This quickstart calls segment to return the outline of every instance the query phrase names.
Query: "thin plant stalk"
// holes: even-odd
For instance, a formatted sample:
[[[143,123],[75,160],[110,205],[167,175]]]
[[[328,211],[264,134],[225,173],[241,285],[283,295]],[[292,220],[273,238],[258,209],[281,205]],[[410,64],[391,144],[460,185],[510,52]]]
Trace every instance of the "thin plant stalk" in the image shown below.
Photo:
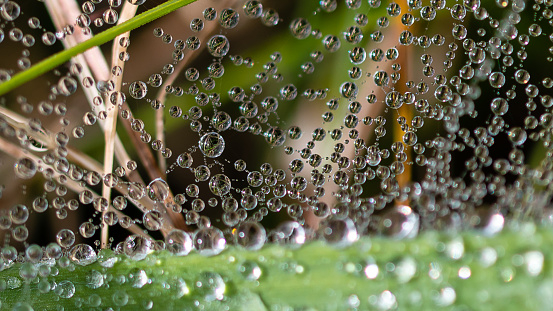
[[[103,166],[104,175],[111,174],[113,170],[114,153],[118,113],[119,109],[119,105],[116,101],[107,111],[106,126],[104,133],[105,138],[104,161],[104,168]],[[115,94],[115,98],[120,99],[119,93],[121,89],[122,79],[122,74],[125,64],[119,57],[120,54],[126,52],[126,45],[119,44],[120,40],[130,35],[130,30],[117,36],[113,42],[112,55],[112,69],[117,66],[121,68],[120,74],[112,74],[111,80],[114,84],[114,90],[106,95],[106,104],[110,101],[111,95]],[[119,18],[118,25],[119,25],[131,19],[136,13],[138,6],[125,2]],[[105,216],[106,210],[102,214],[101,239],[101,248],[106,248],[108,244],[108,239],[109,235],[108,230],[109,228],[105,222]],[[102,195],[109,203],[111,194],[111,187],[103,183]]]
[[[15,145],[1,137],[0,138],[0,146],[2,146],[2,151],[7,154],[16,159],[26,157],[32,160],[36,163],[40,162],[40,158],[33,154],[26,152],[21,148]],[[95,192],[87,188],[82,186],[77,182],[68,178],[64,185],[75,192],[79,193],[85,190],[90,191],[95,199],[99,197]],[[148,234],[146,234],[137,224],[133,224],[127,229],[132,233],[146,237],[151,238]],[[42,165],[53,172],[53,178],[58,178],[62,175],[57,172],[54,168],[47,164],[43,163]],[[125,216],[123,213],[117,210],[110,206],[109,210],[115,212],[119,218]]]
[[[167,77],[164,81],[164,86],[172,85],[185,67],[200,54],[199,52],[205,48],[205,45],[201,45],[199,51],[189,51],[185,54],[183,59],[175,66],[174,72]],[[161,109],[156,110],[155,123],[155,136],[157,140],[165,143],[165,127],[164,110]],[[199,35],[200,42],[205,42],[207,37],[213,33],[218,27],[218,23],[208,23]],[[162,157],[158,157],[158,163],[162,176],[165,177],[165,172],[167,168],[166,158]],[[165,88],[161,88],[156,97],[156,99],[162,103],[166,101],[167,92],[165,92]],[[221,1],[217,3],[217,7],[228,7],[237,2],[234,0],[227,0],[225,1]]]
[[[105,58],[98,47],[94,47],[84,53],[76,56],[73,61],[81,65],[82,70],[79,75],[79,80],[82,82],[85,77],[90,77],[92,71],[96,80],[107,80],[110,72],[109,67]],[[48,8],[58,30],[62,30],[64,26],[71,23],[80,13],[78,6],[73,0],[47,0],[49,5]],[[115,131],[115,141],[114,149],[117,160],[122,166],[132,160]],[[81,41],[89,39],[91,35],[86,35],[81,32],[77,32],[72,35],[67,37],[63,42],[66,48],[69,49],[80,43]],[[172,224],[177,223],[179,227],[185,228],[184,222],[181,215],[175,215],[171,212],[164,223],[169,227],[163,230],[164,234],[174,228]],[[85,87],[83,84],[83,89],[90,105],[92,109],[99,109],[93,105],[93,99],[100,95],[96,88],[92,87]],[[136,171],[129,171],[127,176],[131,182],[143,184],[145,183]],[[152,166],[147,164],[155,161],[143,161],[142,161],[150,175],[155,176],[159,176],[158,170],[152,169]],[[151,202],[142,202],[137,206],[144,212],[154,208]],[[110,118],[106,120],[99,119],[98,121],[103,131],[106,132],[106,124]],[[135,145],[139,155],[144,153],[146,148],[140,148],[141,142]],[[105,103],[101,103],[99,108],[110,113],[111,109],[106,109]],[[132,18],[136,12],[137,6],[128,5],[136,11],[127,20]],[[118,55],[121,51],[113,51],[114,61]],[[125,127],[129,134],[134,133],[129,127]],[[117,60],[121,69],[123,66],[123,61]],[[123,108],[128,109],[128,105],[124,103]],[[109,103],[109,96],[104,102]],[[114,41],[119,42],[120,36]],[[62,6],[65,10],[59,10]],[[98,173],[104,169],[99,169]],[[122,16],[125,14],[122,10]],[[127,125],[128,121],[123,123]],[[117,116],[116,112],[113,116]]]

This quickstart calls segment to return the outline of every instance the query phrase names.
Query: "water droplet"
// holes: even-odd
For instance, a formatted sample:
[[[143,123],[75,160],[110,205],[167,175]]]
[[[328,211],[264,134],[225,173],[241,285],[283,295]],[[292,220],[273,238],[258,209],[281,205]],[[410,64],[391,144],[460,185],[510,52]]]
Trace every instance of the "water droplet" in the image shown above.
[[[163,218],[162,214],[158,211],[154,210],[152,210],[145,213],[144,213],[142,222],[143,222],[145,228],[150,231],[156,231],[161,229],[163,225]]]
[[[250,281],[254,281],[258,280],[261,276],[262,275],[262,271],[258,264],[252,261],[245,261],[237,268],[240,273],[246,280]]]
[[[147,255],[153,251],[153,244],[151,240],[141,236],[135,235],[130,235],[125,241],[123,247],[123,253],[133,260],[140,260],[144,259]]]
[[[523,145],[527,138],[527,134],[525,130],[519,127],[514,127],[508,131],[508,136],[511,142],[516,145],[518,146]]]
[[[311,26],[309,22],[306,19],[302,18],[297,18],[292,21],[289,26],[290,30],[294,37],[298,39],[304,39],[308,37],[311,33]]]
[[[248,1],[243,5],[243,9],[247,17],[254,18],[260,18],[263,12],[263,7],[260,1]]]
[[[24,179],[29,179],[33,177],[36,173],[37,169],[37,165],[36,164],[32,159],[25,157],[24,157],[17,160],[14,166],[14,170],[17,177]]]
[[[236,27],[239,21],[239,13],[232,9],[228,8],[229,9],[224,9],[221,13],[219,18],[220,24],[223,28],[230,29]]]
[[[449,87],[445,85],[440,85],[442,86],[437,87],[434,94],[435,98],[442,102],[447,102],[451,100],[453,95],[452,91]]]
[[[379,222],[379,231],[384,235],[393,237],[397,239],[412,238],[417,235],[419,227],[419,216],[413,212],[413,211],[409,206],[401,205],[392,208],[384,214]]]
[[[222,252],[226,247],[226,241],[221,230],[213,227],[209,227],[200,229],[195,232],[194,241],[194,245],[197,251],[202,255],[207,256],[211,256],[216,255]]]
[[[403,100],[404,102],[403,96],[397,91],[392,91],[388,93],[387,94],[385,98],[385,102],[387,106],[393,109],[397,109],[401,107],[403,104]]]
[[[491,86],[495,88],[499,88],[503,87],[506,81],[504,74],[500,72],[494,72],[490,74],[489,79],[488,79]]]
[[[523,69],[520,69],[515,72],[515,79],[518,83],[522,84],[526,84],[528,83],[530,79],[530,75],[528,71]]]
[[[15,224],[22,224],[26,222],[29,216],[29,212],[28,208],[24,205],[20,204],[17,204],[10,209],[10,215],[11,221]]]
[[[305,243],[306,239],[306,234],[305,230],[298,222],[290,221],[286,221],[279,225],[271,234],[270,238],[276,242],[287,244],[293,246],[299,246]]]
[[[341,45],[339,38],[333,35],[327,35],[323,40],[323,45],[327,51],[331,52],[332,53],[338,51]]]
[[[264,228],[261,224],[254,222],[246,222],[241,224],[233,231],[233,235],[235,239],[235,243],[249,250],[257,250],[261,248],[264,244],[266,239],[266,232]]]
[[[148,277],[145,271],[141,269],[137,268],[133,268],[130,272],[128,277],[129,281],[129,282],[133,288],[141,288],[148,283]]]
[[[172,253],[178,256],[184,256],[188,254],[192,250],[193,246],[192,239],[188,233],[182,230],[178,229],[174,229],[165,237],[166,249]]]
[[[225,36],[221,35],[216,35],[214,36],[213,36],[208,40],[207,45],[208,50],[212,56],[217,57],[221,57],[226,56],[230,48],[230,45],[228,40]]]
[[[168,197],[170,189],[166,181],[160,178],[157,178],[152,181],[151,181],[147,187],[147,189],[148,197],[155,202],[163,202]]]
[[[71,77],[66,76],[61,78],[60,79],[58,83],[58,89],[61,95],[67,96],[71,95],[76,92],[76,91],[78,87],[77,81]]]
[[[132,83],[131,83],[129,87],[129,94],[132,98],[136,99],[140,99],[144,98],[147,94],[148,90],[147,84],[142,81],[136,81]]]
[[[71,281],[65,280],[58,283],[54,290],[57,295],[62,298],[67,299],[72,297],[75,293],[75,287],[74,285]]]
[[[269,144],[270,146],[275,147],[283,145],[285,141],[286,137],[285,132],[281,129],[278,127],[271,127],[264,132],[264,136],[266,140]]]
[[[199,143],[199,149],[206,157],[213,158],[219,157],[223,153],[225,146],[225,142],[222,136],[214,131],[209,133],[205,134],[200,138]]]
[[[0,13],[2,17],[3,18],[9,22],[13,21],[19,17],[21,13],[21,10],[19,5],[15,2],[11,1],[6,1],[1,7]]]
[[[72,230],[66,229],[62,229],[57,233],[56,238],[56,239],[58,243],[61,247],[66,248],[70,247],[74,244],[75,240],[75,235]]]
[[[231,182],[229,178],[224,174],[216,174],[211,178],[209,183],[209,187],[212,193],[218,196],[223,196],[229,193],[231,189]]]
[[[354,223],[351,219],[347,218],[345,219],[332,219],[327,221],[323,223],[319,229],[320,234],[325,241],[337,247],[345,247],[350,245],[358,239],[358,235],[357,230]]]
[[[100,288],[104,283],[104,277],[102,273],[96,270],[90,270],[86,276],[86,285],[88,288],[95,289]]]
[[[219,274],[212,272],[202,272],[198,278],[195,284],[196,291],[205,301],[209,302],[217,300],[223,300],[225,291],[226,289],[226,285],[223,279]]]
[[[89,245],[85,244],[79,244],[74,246],[71,250],[69,254],[69,258],[75,263],[79,265],[84,266],[91,264],[97,260],[97,255],[93,248]]]

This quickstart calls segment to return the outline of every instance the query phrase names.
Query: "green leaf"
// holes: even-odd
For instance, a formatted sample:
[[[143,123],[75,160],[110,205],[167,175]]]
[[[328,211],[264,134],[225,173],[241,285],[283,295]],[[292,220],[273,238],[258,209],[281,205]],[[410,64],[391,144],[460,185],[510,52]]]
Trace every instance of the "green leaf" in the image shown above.
[[[195,253],[184,257],[178,257],[166,252],[153,253],[141,261],[134,261],[122,256],[115,257],[111,251],[103,250],[97,263],[86,266],[71,264],[67,267],[51,266],[49,276],[39,276],[28,283],[21,277],[30,266],[23,264],[15,264],[0,273],[2,307],[9,309],[19,302],[27,303],[37,310],[63,307],[67,310],[97,307],[104,310],[110,308],[125,310],[153,309],[159,310],[293,310],[353,310],[356,306],[360,310],[514,310],[544,310],[550,308],[553,298],[553,252],[550,246],[553,241],[553,230],[543,227],[537,228],[532,224],[520,224],[515,228],[510,228],[493,237],[486,237],[476,232],[465,232],[458,235],[434,232],[427,232],[412,240],[394,240],[382,237],[370,238],[366,237],[346,248],[336,248],[324,242],[313,242],[296,249],[277,245],[269,245],[258,251],[250,251],[232,247],[217,256],[205,257]],[[76,289],[71,298],[63,298],[72,285]],[[103,267],[109,258],[118,260],[112,267]],[[45,281],[56,288],[45,291]],[[38,270],[44,275],[46,263]]]

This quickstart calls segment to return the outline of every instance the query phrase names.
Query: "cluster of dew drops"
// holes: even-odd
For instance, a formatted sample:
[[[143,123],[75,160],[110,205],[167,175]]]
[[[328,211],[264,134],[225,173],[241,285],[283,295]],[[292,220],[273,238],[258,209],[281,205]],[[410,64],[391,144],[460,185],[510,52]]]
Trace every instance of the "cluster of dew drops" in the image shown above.
[[[245,1],[239,7],[222,9],[207,8],[188,24],[194,35],[182,40],[158,27],[153,32],[152,44],[173,45],[172,61],[143,81],[124,81],[122,91],[115,91],[113,81],[95,81],[92,76],[81,77],[82,67],[72,63],[66,73],[56,72],[59,80],[51,84],[49,97],[38,103],[28,102],[24,95],[18,95],[16,113],[25,116],[37,111],[42,116],[56,115],[64,128],[51,135],[56,145],[44,146],[35,137],[48,134],[38,117],[29,117],[25,128],[3,113],[0,117],[0,129],[4,140],[15,141],[24,154],[10,163],[17,178],[28,181],[43,178],[44,193],[0,212],[0,228],[8,232],[2,252],[2,266],[24,258],[32,263],[51,258],[66,266],[73,262],[84,265],[96,261],[99,242],[76,244],[81,239],[96,239],[102,226],[141,227],[145,235],[132,234],[112,248],[138,261],[154,250],[165,249],[182,256],[194,251],[208,256],[222,252],[229,243],[255,251],[267,242],[300,245],[311,239],[322,239],[338,246],[348,246],[364,234],[377,233],[398,238],[414,237],[421,228],[458,228],[477,227],[492,235],[502,229],[505,218],[522,205],[535,207],[534,214],[551,220],[549,205],[552,176],[551,139],[553,97],[549,94],[553,81],[548,75],[538,81],[524,66],[533,41],[544,37],[550,46],[542,46],[543,64],[551,69],[553,44],[551,0],[497,0],[485,4],[477,0],[450,1],[442,0],[408,0],[404,6],[392,1],[369,0],[313,1],[313,14],[285,21],[275,9],[266,7],[259,1]],[[106,119],[108,106],[119,105],[121,117],[149,148],[168,161],[167,175],[183,170],[192,174],[196,182],[186,186],[185,193],[173,194],[169,182],[159,177],[145,184],[128,181],[127,176],[141,165],[133,159],[106,175],[71,163],[67,158],[71,140],[85,139],[85,130]],[[37,42],[49,46],[78,32],[90,34],[93,28],[117,23],[121,0],[107,0],[109,7],[93,21],[91,17],[102,0],[85,1],[76,22],[58,31],[44,30],[37,18],[24,15],[17,1],[0,0],[0,41],[20,42],[25,47],[16,68],[0,68],[0,81],[7,81],[15,74],[30,67],[29,53]],[[252,25],[274,28],[286,23],[289,44],[310,43],[311,50],[296,52],[304,61],[296,70],[300,77],[290,77],[278,70],[286,65],[286,56],[275,50],[265,60],[232,54],[233,44],[228,38],[245,18]],[[127,100],[146,105],[188,125],[183,136],[194,137],[195,144],[177,156],[164,141],[153,139],[146,123],[122,105]],[[95,215],[80,225],[77,233],[65,228],[56,233],[56,242],[43,246],[27,243],[29,228],[25,225],[31,214],[53,209],[60,220],[66,218],[68,213],[93,206]],[[259,136],[269,145],[273,158],[256,169],[241,159],[227,157],[230,135],[239,135],[244,141]],[[330,87],[302,88],[289,80],[310,80],[332,55],[348,60],[343,73],[348,79]],[[313,129],[302,130],[303,124],[291,124],[277,114],[285,107],[296,106],[303,102],[326,110],[303,117],[320,125]],[[205,68],[186,67],[183,71],[185,83],[163,84],[188,53],[209,53],[213,61]],[[68,104],[80,88],[97,91],[92,110],[80,114],[82,120],[70,121]],[[321,15],[331,20],[335,11],[352,11],[348,26],[325,33],[310,21]],[[224,91],[215,87],[233,70],[248,72],[256,79],[249,89],[236,86]],[[530,166],[523,150],[527,140],[541,144],[548,150],[539,165]],[[471,152],[460,177],[452,175],[452,157],[461,152]],[[286,213],[289,219],[269,231],[261,223],[269,213]],[[524,126],[509,125],[511,105],[525,106]],[[461,118],[477,118],[480,111],[489,111],[490,117],[473,130],[463,127]],[[492,158],[489,151],[497,137],[509,137],[503,157]],[[418,180],[398,182],[407,167],[420,167]],[[111,201],[96,194],[89,188],[103,185],[113,188]],[[181,214],[188,228],[174,228],[167,213]],[[183,98],[171,107],[151,95],[164,91],[169,98]],[[493,89],[494,100],[481,102],[483,84]],[[207,209],[220,209],[220,219],[215,220],[201,214]],[[136,207],[143,212],[143,218],[131,218],[124,211]],[[155,240],[145,236],[156,231],[163,231],[165,240]],[[210,23],[219,24],[215,33],[201,34]],[[75,195],[67,185],[75,181],[83,190]],[[132,48],[118,56],[123,62],[132,58]],[[479,208],[490,195],[496,199],[485,209]],[[9,241],[25,245],[25,252],[19,252]],[[115,43],[129,48],[130,37]],[[121,75],[121,68],[112,68],[112,76]],[[144,5],[146,1],[128,0],[133,5]],[[414,75],[407,74],[407,67],[417,68]],[[256,150],[232,150],[234,155]],[[280,163],[281,158],[290,159],[287,166]],[[431,134],[419,134],[428,127]],[[26,25],[15,22],[28,18]],[[477,24],[476,35],[469,36]],[[442,21],[447,27],[435,26]]]

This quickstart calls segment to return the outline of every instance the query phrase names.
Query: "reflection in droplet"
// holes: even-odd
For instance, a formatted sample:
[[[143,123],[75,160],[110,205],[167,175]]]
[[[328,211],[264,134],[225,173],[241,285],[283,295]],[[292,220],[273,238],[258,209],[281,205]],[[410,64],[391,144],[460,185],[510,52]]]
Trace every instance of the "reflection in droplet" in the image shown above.
[[[225,146],[225,142],[222,136],[214,131],[209,133],[205,134],[200,138],[199,143],[199,149],[206,157],[213,158],[219,157],[223,153]]]
[[[383,234],[397,239],[412,238],[417,235],[419,227],[419,216],[413,212],[413,211],[409,206],[403,205],[399,205],[392,208],[384,214],[379,222],[379,231]]]
[[[191,251],[193,247],[193,243],[192,239],[188,233],[182,230],[178,229],[174,229],[165,237],[166,249],[172,253],[178,256],[185,256]]]
[[[324,240],[333,245],[337,247],[345,247],[350,245],[358,239],[358,235],[357,230],[354,223],[351,219],[348,218],[344,219],[332,219],[322,224],[319,230]]]
[[[207,46],[209,53],[215,57],[221,57],[225,56],[228,52],[230,48],[230,45],[228,40],[225,36],[221,35],[215,35],[210,38],[207,43]]]
[[[79,265],[84,266],[88,265],[96,261],[97,257],[96,253],[93,248],[89,245],[85,244],[78,244],[72,248],[70,252],[69,257],[73,262]]]
[[[266,232],[264,228],[261,224],[254,222],[246,222],[239,225],[233,232],[236,244],[250,250],[258,250],[264,245],[266,237]]]
[[[211,256],[216,255],[222,252],[226,247],[226,241],[221,230],[213,227],[209,227],[207,228],[200,229],[195,232],[194,241],[194,246],[198,252],[202,255],[207,256]]]
[[[36,173],[37,169],[37,165],[36,164],[32,159],[25,157],[17,160],[14,166],[14,170],[17,177],[24,179],[29,179],[33,177]]]
[[[155,202],[162,202],[168,197],[169,193],[169,187],[167,183],[167,182],[160,178],[157,178],[150,182],[148,186],[147,187],[147,191],[149,198]]]

